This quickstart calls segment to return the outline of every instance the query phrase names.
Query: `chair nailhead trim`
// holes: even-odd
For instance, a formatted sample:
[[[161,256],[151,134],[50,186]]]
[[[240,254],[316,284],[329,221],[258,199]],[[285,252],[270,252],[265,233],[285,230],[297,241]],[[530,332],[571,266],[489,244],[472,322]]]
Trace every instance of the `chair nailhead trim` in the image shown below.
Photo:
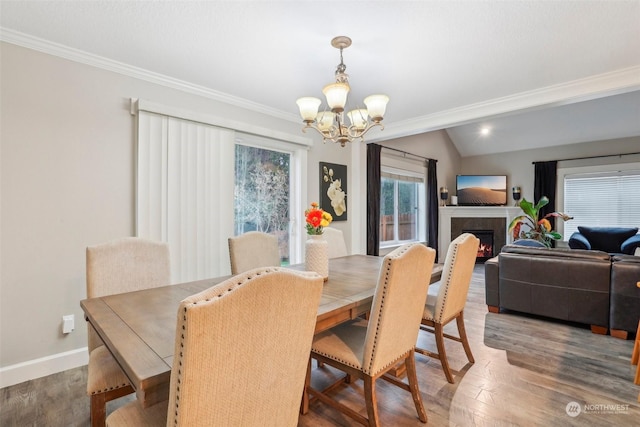
[[[121,388],[125,387],[129,384],[123,383],[120,384],[120,385],[94,391],[90,394],[93,395],[105,393],[109,391],[115,390]]]

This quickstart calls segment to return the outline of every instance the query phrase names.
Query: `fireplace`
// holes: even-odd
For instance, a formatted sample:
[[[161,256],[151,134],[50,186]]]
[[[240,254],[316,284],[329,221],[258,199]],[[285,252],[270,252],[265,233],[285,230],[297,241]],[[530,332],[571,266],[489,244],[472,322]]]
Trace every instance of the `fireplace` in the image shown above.
[[[476,263],[483,263],[494,256],[494,230],[463,230],[463,233],[470,233],[475,235],[480,241],[479,245],[476,259]]]
[[[493,207],[485,206],[480,207],[468,206],[448,206],[439,208],[439,217],[438,262],[443,263],[451,240],[462,234],[462,230],[492,230],[494,234],[493,252],[494,256],[499,254],[503,246],[512,242],[512,238],[508,232],[508,225],[514,217],[521,214],[522,210],[518,207],[497,206]]]

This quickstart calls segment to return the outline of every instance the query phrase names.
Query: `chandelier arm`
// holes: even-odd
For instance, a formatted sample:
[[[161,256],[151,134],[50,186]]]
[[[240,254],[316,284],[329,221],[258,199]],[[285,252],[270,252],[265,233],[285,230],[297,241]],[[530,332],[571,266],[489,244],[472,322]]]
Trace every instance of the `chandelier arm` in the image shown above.
[[[382,131],[384,129],[384,125],[383,125],[379,122],[374,122],[372,123],[368,123],[366,127],[360,131],[352,125],[348,129],[349,136],[352,138],[360,138],[362,139],[365,134],[370,130],[375,127],[380,126]]]
[[[330,126],[326,131],[320,130],[315,124],[311,123],[307,123],[302,129],[303,133],[306,133],[307,129],[312,129],[319,133],[325,140],[330,139],[328,140],[333,140],[339,136],[338,129],[335,125]]]
[[[331,139],[333,139],[339,136],[339,129],[336,125],[332,125],[326,130],[328,131],[324,134],[325,136],[325,140],[327,136],[328,137]]]
[[[319,129],[315,126],[309,123],[307,123],[302,129],[303,133],[306,133],[307,129],[312,129],[314,130],[323,136],[324,139],[325,135],[320,129]]]

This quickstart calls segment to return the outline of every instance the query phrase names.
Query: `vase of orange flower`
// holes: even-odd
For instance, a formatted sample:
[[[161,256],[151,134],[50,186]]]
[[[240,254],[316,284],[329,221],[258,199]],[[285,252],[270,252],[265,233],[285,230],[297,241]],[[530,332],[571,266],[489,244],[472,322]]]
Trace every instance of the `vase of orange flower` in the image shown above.
[[[310,208],[305,211],[306,223],[306,227],[308,238],[305,244],[305,269],[308,271],[314,271],[323,277],[325,281],[328,280],[328,244],[324,238],[323,233],[323,228],[329,225],[333,219],[331,215],[320,208],[317,202],[312,202]]]

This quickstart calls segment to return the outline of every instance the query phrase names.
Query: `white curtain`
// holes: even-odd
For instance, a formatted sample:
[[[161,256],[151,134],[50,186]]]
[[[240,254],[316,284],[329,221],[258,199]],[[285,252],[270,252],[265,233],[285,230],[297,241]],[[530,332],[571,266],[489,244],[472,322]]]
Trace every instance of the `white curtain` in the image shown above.
[[[138,114],[138,152],[136,225],[138,236],[155,240],[168,242],[170,248],[172,277],[173,283],[216,277],[230,273],[227,238],[233,235],[234,217],[234,131],[205,124],[140,110]]]

